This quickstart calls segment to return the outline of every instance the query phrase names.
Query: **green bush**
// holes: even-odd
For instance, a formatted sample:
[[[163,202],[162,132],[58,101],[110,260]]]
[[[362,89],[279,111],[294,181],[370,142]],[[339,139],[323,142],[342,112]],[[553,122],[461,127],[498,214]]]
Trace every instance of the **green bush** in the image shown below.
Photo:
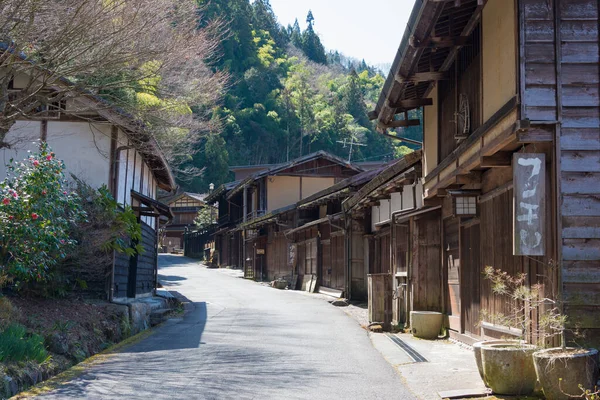
[[[4,331],[0,332],[0,362],[36,361],[41,364],[49,359],[49,355],[43,344],[44,340],[40,335],[33,334],[27,335],[25,326],[17,324],[10,324]]]
[[[76,243],[69,235],[70,227],[86,218],[82,209],[79,197],[68,189],[64,174],[65,164],[56,157],[46,144],[42,142],[39,152],[33,153],[25,160],[21,162],[10,160],[8,176],[0,182],[0,285],[12,281],[17,289],[24,283],[35,281],[43,282],[49,279],[57,263],[73,250]]]

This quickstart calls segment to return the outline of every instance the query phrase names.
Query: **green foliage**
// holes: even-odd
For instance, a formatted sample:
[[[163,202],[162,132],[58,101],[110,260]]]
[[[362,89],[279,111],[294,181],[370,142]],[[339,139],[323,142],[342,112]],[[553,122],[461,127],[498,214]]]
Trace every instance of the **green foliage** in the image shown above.
[[[377,133],[373,122],[368,119],[367,113],[374,109],[385,80],[383,76],[363,61],[350,59],[337,52],[326,53],[315,30],[315,16],[310,12],[306,19],[307,27],[303,31],[298,21],[285,28],[279,25],[268,0],[204,0],[199,2],[205,9],[201,25],[212,18],[219,17],[228,22],[228,34],[220,42],[222,57],[212,63],[215,69],[227,71],[232,75],[232,83],[225,94],[222,104],[212,111],[212,120],[216,129],[197,143],[198,153],[190,156],[189,164],[203,172],[190,183],[180,182],[184,189],[192,191],[206,191],[210,183],[217,185],[232,180],[228,165],[269,164],[282,163],[313,151],[326,150],[347,160],[350,148],[338,142],[357,141],[367,146],[352,148],[351,161],[381,160],[385,161],[405,154],[419,147],[390,139]],[[401,130],[400,135],[422,141],[421,126]],[[410,118],[420,118],[423,114],[418,110],[410,113]]]
[[[541,276],[545,283],[529,283],[527,273],[520,273],[512,275],[505,271],[486,266],[483,273],[485,279],[489,281],[494,294],[506,300],[506,313],[493,312],[483,309],[480,316],[481,320],[498,325],[517,329],[521,331],[520,340],[536,340],[536,345],[543,347],[548,343],[548,339],[559,335],[563,337],[567,320],[566,316],[560,313],[560,302],[549,293],[544,291],[551,291],[554,286],[551,277],[556,266],[552,263],[548,266],[548,276]],[[531,316],[537,314],[537,323],[533,322]]]
[[[211,207],[204,207],[199,210],[195,219],[194,218],[194,223],[197,228],[201,229],[216,223],[216,217],[217,213],[215,209]]]
[[[47,280],[56,264],[72,250],[76,243],[68,234],[72,226],[84,220],[86,215],[82,209],[79,195],[68,191],[64,175],[64,163],[56,158],[46,144],[42,142],[39,152],[32,154],[22,162],[11,161],[9,168],[9,175],[0,185],[0,274],[13,281],[16,287],[25,282]]]
[[[141,241],[142,235],[141,224],[138,222],[136,214],[130,206],[123,208],[113,197],[108,189],[105,185],[96,190],[77,178],[73,177],[77,185],[76,191],[87,200],[85,207],[88,211],[89,217],[94,219],[96,229],[102,228],[106,231],[99,244],[100,249],[106,252],[116,251],[131,256],[135,255],[135,252],[141,253],[145,252],[143,246],[139,243],[132,247],[132,242],[136,242]]]
[[[35,334],[27,335],[25,326],[17,324],[11,324],[0,333],[0,362],[9,362],[34,361],[41,363],[48,361],[50,357],[44,346],[44,339],[39,335]]]

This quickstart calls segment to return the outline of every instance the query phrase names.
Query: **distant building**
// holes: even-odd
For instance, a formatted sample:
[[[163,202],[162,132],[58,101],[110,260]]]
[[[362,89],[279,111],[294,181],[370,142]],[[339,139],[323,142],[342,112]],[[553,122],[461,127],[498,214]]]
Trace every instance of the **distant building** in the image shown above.
[[[169,207],[174,217],[171,223],[166,226],[164,230],[164,234],[161,239],[161,245],[164,251],[171,252],[175,250],[183,249],[183,235],[186,230],[192,230],[196,227],[194,221],[202,208],[211,207],[216,220],[218,211],[215,207],[207,205],[203,199],[208,195],[187,192],[183,192],[173,197],[162,199]]]

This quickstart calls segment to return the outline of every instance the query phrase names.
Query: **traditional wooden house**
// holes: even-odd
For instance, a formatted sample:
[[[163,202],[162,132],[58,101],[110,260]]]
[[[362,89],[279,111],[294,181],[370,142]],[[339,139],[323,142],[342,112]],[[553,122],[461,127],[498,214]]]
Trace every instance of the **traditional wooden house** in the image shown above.
[[[369,295],[370,309],[375,311],[375,321],[383,322],[385,326],[406,324],[408,312],[412,310],[429,311],[442,311],[443,301],[441,296],[442,276],[439,245],[440,229],[440,207],[423,207],[421,169],[422,151],[416,151],[392,163],[391,163],[344,203],[344,211],[363,228],[362,237],[358,237],[350,245],[364,248],[364,268],[371,286]]]
[[[221,185],[214,191],[204,199],[205,203],[211,206],[216,206],[218,212],[217,225],[217,231],[213,234],[214,246],[214,256],[213,263],[219,267],[242,268],[243,264],[242,253],[242,247],[243,242],[241,234],[241,230],[235,228],[243,219],[241,203],[241,194],[229,201],[226,198],[229,192],[241,182],[235,181]]]
[[[220,229],[216,235],[219,265],[223,265],[232,258],[245,261],[245,277],[255,279],[289,278],[294,274],[295,258],[290,259],[290,251],[294,252],[295,248],[288,245],[290,241],[285,231],[307,221],[311,221],[314,213],[296,210],[296,203],[351,176],[359,173],[361,169],[328,153],[321,151],[257,172],[236,183],[218,188],[212,195],[207,198],[208,202],[219,202],[219,225]],[[236,246],[230,246],[226,237],[235,238],[237,234],[239,241]]]
[[[195,227],[195,220],[199,211],[204,208],[208,208],[215,219],[217,218],[218,210],[210,205],[206,204],[204,200],[207,195],[187,192],[183,192],[173,196],[161,199],[170,208],[174,218],[164,227],[160,242],[161,246],[168,252],[183,249],[183,239],[185,231],[192,231]]]
[[[354,248],[354,254],[348,253],[349,245],[352,235],[347,227],[347,219],[342,207],[342,202],[353,195],[386,167],[379,162],[379,167],[358,174],[310,196],[297,203],[298,214],[301,218],[295,228],[288,229],[285,233],[294,246],[297,262],[297,274],[304,279],[313,277],[315,287],[321,292],[350,298],[351,293],[354,300],[366,299],[366,276],[362,259],[361,248]]]
[[[106,285],[107,297],[111,300],[124,300],[151,295],[156,287],[157,267],[158,221],[160,216],[172,217],[169,207],[156,200],[159,188],[168,192],[175,188],[175,182],[165,158],[154,138],[144,130],[143,125],[119,109],[112,107],[101,99],[86,93],[70,92],[59,103],[40,107],[40,112],[26,119],[18,120],[11,128],[0,147],[0,176],[6,175],[6,165],[11,158],[17,160],[27,158],[29,150],[35,150],[41,140],[48,143],[58,158],[64,160],[67,171],[93,187],[106,186],[121,205],[133,207],[142,226],[144,252],[131,257],[115,252],[113,266]],[[16,94],[30,86],[29,77],[16,75],[9,86]]]
[[[266,253],[267,235],[268,231],[264,229],[248,229],[251,224],[268,219],[293,206],[298,202],[350,176],[358,174],[361,170],[357,167],[335,156],[323,151],[319,151],[257,173],[242,181],[228,193],[227,200],[232,200],[241,193],[242,199],[241,205],[244,217],[241,226],[245,240],[244,254],[243,258],[246,262],[245,275],[253,278],[259,276],[256,272],[261,265],[265,264],[263,259],[268,259]],[[299,212],[295,218],[293,227],[312,217]],[[305,258],[297,254],[298,262],[302,263]],[[282,254],[278,259],[290,258]],[[263,268],[264,273],[268,268]]]
[[[600,136],[598,13],[598,0],[477,0],[449,1],[417,0],[408,26],[375,110],[370,115],[381,131],[417,123],[406,119],[406,110],[424,106],[424,142],[423,151],[424,205],[441,206],[441,237],[430,244],[439,244],[441,261],[428,267],[443,270],[442,307],[448,315],[451,336],[469,342],[485,337],[501,337],[511,330],[480,319],[482,309],[495,314],[505,311],[505,301],[492,295],[489,283],[482,279],[483,267],[490,266],[512,274],[526,272],[531,284],[548,275],[556,280],[570,327],[578,327],[587,337],[580,342],[600,343]],[[544,291],[550,296],[552,287],[547,284]],[[550,268],[554,261],[558,266],[557,271]],[[532,315],[535,325],[539,315]]]

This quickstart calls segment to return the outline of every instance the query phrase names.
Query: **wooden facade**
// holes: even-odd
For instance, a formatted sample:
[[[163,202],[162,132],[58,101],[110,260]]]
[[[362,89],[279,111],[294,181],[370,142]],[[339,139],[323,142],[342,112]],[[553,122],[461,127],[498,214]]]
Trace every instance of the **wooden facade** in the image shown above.
[[[534,0],[439,2],[425,0],[416,4],[409,26],[375,111],[371,114],[382,131],[391,125],[395,114],[403,113],[410,104],[430,104],[424,108],[423,176],[425,206],[441,206],[437,227],[440,238],[427,237],[427,246],[437,246],[441,276],[414,277],[440,284],[443,296],[441,307],[448,315],[451,335],[469,342],[485,337],[499,337],[510,330],[482,319],[482,310],[492,314],[506,312],[506,300],[494,295],[481,273],[487,265],[511,274],[528,273],[528,284],[543,283],[545,295],[562,300],[570,328],[578,327],[583,336],[578,338],[578,344],[600,344],[600,202],[600,131],[598,5],[597,0]],[[523,156],[539,155],[539,175],[544,178],[532,188],[521,188],[534,174],[534,166],[524,175],[524,169],[513,166],[514,153]],[[458,214],[456,203],[459,196],[476,196],[476,212],[469,215]],[[440,47],[422,45],[432,38],[464,38],[452,45]],[[395,255],[401,257],[408,245],[402,242]],[[525,221],[536,229],[529,231],[515,221]],[[419,229],[417,222],[395,230]],[[535,193],[535,205],[522,201]],[[519,241],[535,247],[522,250]],[[536,326],[538,315],[532,315],[532,323]],[[427,79],[411,79],[427,75]],[[467,118],[467,125],[459,117]]]
[[[161,238],[161,244],[167,252],[183,249],[183,237],[185,232],[195,229],[195,220],[200,210],[206,207],[211,207],[214,218],[217,219],[218,215],[218,210],[211,206],[206,205],[204,198],[206,195],[195,193],[183,192],[173,197],[160,199],[169,206],[173,215],[173,220],[165,227],[163,236]]]

